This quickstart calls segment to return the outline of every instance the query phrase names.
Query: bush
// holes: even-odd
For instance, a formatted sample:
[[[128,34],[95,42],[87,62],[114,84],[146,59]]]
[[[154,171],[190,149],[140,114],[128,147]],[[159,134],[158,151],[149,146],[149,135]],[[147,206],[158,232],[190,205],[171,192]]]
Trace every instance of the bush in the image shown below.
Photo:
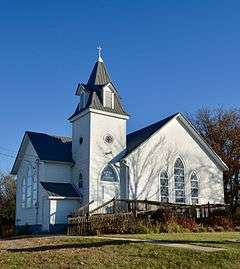
[[[167,233],[180,233],[184,232],[184,228],[176,222],[175,221],[171,221],[167,223],[165,227]]]
[[[236,232],[240,232],[240,226],[236,226],[235,229]]]
[[[211,227],[207,227],[207,232],[214,232],[214,229]]]
[[[193,231],[198,225],[195,220],[195,219],[188,217],[180,217],[177,219],[177,223],[183,227],[185,229],[189,231]]]
[[[233,216],[233,220],[235,225],[240,226],[240,208],[237,208],[235,214]]]
[[[199,227],[194,228],[193,232],[206,232],[207,230],[207,228],[202,225],[197,226]]]
[[[215,226],[214,229],[216,232],[224,232],[224,228],[221,226]]]
[[[234,229],[234,225],[232,219],[231,219],[228,217],[219,216],[215,216],[212,221],[212,226],[218,226],[223,227],[224,230],[232,230]]]

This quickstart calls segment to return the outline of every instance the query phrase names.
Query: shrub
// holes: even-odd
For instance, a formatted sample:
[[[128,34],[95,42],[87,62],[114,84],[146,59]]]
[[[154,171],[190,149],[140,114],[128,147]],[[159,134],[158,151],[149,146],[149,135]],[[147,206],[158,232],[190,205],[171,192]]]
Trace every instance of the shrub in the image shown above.
[[[237,209],[234,215],[233,216],[233,220],[235,224],[235,225],[240,226],[240,208],[237,208]]]
[[[214,232],[214,229],[211,227],[207,227],[207,232]]]
[[[224,230],[233,230],[234,226],[232,219],[231,219],[228,217],[219,216],[215,216],[212,221],[212,226],[218,226],[223,227]]]
[[[166,232],[169,233],[179,233],[184,232],[184,228],[176,222],[174,221],[169,221],[166,225]]]
[[[206,232],[207,230],[206,226],[205,228],[202,224],[200,225],[195,228],[194,228],[193,232]]]
[[[198,225],[195,220],[194,218],[186,217],[180,217],[177,219],[177,223],[183,227],[185,229],[189,231],[193,231]]]
[[[236,232],[240,232],[240,226],[236,226],[235,229]]]
[[[216,232],[224,232],[224,228],[221,226],[215,226],[214,229]]]

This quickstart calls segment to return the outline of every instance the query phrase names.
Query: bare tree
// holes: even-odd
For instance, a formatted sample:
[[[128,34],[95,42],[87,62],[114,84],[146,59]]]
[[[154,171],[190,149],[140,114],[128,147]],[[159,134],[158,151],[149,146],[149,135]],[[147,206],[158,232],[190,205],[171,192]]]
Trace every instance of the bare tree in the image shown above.
[[[240,173],[240,110],[235,108],[231,109],[225,109],[221,108],[215,109],[205,108],[198,110],[192,118],[193,123],[199,131],[202,136],[223,160],[229,167],[229,171],[224,173],[224,183],[225,201],[231,204],[234,210],[239,202],[240,176],[239,171]]]
[[[1,173],[0,174],[0,225],[3,224],[14,224],[15,218],[16,194],[16,184],[14,179],[12,176]]]

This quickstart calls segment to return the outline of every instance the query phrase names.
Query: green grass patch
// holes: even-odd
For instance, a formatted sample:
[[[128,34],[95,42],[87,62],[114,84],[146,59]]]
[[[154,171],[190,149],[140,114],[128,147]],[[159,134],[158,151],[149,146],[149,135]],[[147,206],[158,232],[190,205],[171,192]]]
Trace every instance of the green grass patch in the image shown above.
[[[29,268],[74,268],[100,268],[139,268],[181,268],[188,269],[192,268],[196,269],[209,268],[240,268],[240,244],[236,242],[230,242],[229,240],[240,240],[240,233],[204,233],[194,234],[187,233],[185,234],[131,235],[130,238],[153,239],[174,242],[177,240],[180,242],[187,242],[195,244],[211,244],[225,248],[226,251],[206,253],[208,252],[197,251],[167,247],[139,242],[134,243],[118,240],[113,240],[107,237],[103,239],[98,238],[76,237],[61,236],[47,237],[25,238],[0,241],[0,268],[18,268],[22,269]]]

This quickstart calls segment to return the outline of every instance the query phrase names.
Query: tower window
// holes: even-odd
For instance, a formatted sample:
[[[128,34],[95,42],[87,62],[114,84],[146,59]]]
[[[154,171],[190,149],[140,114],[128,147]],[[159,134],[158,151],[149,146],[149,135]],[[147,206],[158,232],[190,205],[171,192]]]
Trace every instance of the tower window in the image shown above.
[[[114,95],[111,91],[105,90],[105,95],[104,100],[105,98],[104,106],[112,109],[114,108]]]
[[[81,106],[79,108],[80,110],[84,108],[86,105],[86,101],[87,97],[85,93],[83,92],[81,92],[80,97],[80,102],[79,106]]]

